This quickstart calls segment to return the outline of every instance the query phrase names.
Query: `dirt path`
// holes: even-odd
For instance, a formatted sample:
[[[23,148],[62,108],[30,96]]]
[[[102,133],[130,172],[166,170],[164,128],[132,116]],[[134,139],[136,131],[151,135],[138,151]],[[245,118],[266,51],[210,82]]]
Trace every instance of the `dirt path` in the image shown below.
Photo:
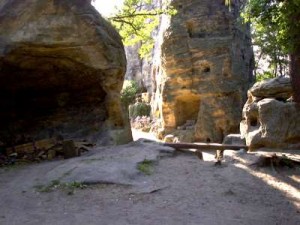
[[[228,151],[225,156],[225,162],[219,167],[214,165],[213,161],[201,161],[193,155],[179,154],[172,157],[161,158],[151,170],[151,175],[142,175],[153,184],[151,189],[142,191],[133,186],[112,184],[102,184],[92,185],[82,189],[78,188],[70,189],[59,188],[52,191],[40,191],[33,185],[43,179],[45,174],[61,165],[62,161],[48,162],[26,166],[0,169],[0,225],[7,225],[95,225],[125,225],[129,224],[144,225],[159,225],[163,224],[170,225],[239,225],[244,224],[251,225],[255,224],[274,225],[295,225],[300,224],[300,169],[282,169],[276,172],[269,168],[256,168],[249,165],[254,156]]]
[[[150,139],[148,140],[158,141],[154,134],[152,133],[143,132],[139,130],[135,129],[132,128],[132,132],[133,140],[136,141],[141,138]]]

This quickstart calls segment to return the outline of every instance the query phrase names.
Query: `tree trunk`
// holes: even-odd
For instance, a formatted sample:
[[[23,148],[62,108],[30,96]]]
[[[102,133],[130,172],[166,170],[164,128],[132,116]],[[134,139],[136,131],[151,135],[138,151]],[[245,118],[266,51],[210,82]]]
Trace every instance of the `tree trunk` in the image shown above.
[[[292,11],[292,12],[289,16],[290,24],[289,28],[289,32],[292,36],[291,35],[293,46],[293,47],[292,51],[290,55],[291,62],[290,63],[290,74],[293,91],[293,95],[294,101],[300,105],[300,41],[300,30],[299,32],[300,27],[299,23],[300,17],[300,10],[298,9]],[[291,4],[291,9],[297,8],[295,1],[289,1],[287,2]]]
[[[300,49],[298,49],[291,54],[290,73],[292,86],[293,88],[293,95],[294,101],[300,104]]]

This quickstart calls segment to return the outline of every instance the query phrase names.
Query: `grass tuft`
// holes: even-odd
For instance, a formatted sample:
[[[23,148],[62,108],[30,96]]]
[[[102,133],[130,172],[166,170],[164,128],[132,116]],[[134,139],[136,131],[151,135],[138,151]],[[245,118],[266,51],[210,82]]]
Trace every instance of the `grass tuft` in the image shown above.
[[[39,185],[35,186],[36,190],[39,192],[47,193],[56,190],[61,190],[66,191],[67,194],[70,195],[74,194],[76,189],[84,189],[88,186],[84,184],[83,183],[74,181],[75,182],[67,183],[60,183],[60,181],[58,180],[54,180],[48,185]]]
[[[151,175],[153,172],[153,163],[154,165],[153,161],[145,159],[140,163],[138,164],[137,169],[141,172],[146,175]]]

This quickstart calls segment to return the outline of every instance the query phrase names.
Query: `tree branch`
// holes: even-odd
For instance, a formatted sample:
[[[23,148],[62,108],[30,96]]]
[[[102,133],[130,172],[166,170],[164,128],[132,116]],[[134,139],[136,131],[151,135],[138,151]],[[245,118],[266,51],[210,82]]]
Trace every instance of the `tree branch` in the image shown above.
[[[155,16],[164,14],[163,10],[162,12],[156,12],[150,13],[152,12],[142,13],[136,13],[124,15],[120,15],[112,17],[107,18],[110,20],[120,19],[131,18],[132,18],[140,16]]]

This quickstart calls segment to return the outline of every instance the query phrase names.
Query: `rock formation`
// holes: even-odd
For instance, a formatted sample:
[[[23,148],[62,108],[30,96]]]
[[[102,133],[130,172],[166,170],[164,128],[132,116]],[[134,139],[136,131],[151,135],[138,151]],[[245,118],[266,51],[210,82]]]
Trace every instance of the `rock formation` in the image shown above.
[[[101,16],[90,4],[90,0],[1,0],[0,5],[0,99],[1,103],[0,120],[0,143],[13,144],[39,139],[59,136],[65,138],[84,138],[103,143],[123,143],[132,140],[129,125],[122,112],[119,94],[121,89],[126,68],[126,61],[124,49],[119,34]]]
[[[152,91],[151,81],[150,74],[150,69],[151,65],[150,65],[148,60],[146,59],[141,59],[138,52],[141,45],[139,43],[133,46],[127,46],[125,47],[127,62],[127,70],[125,75],[125,79],[128,80],[132,80],[136,81],[140,89],[149,93],[153,92]]]
[[[300,148],[300,110],[296,103],[292,102],[290,97],[292,96],[292,89],[289,78],[284,77],[281,77],[257,83],[248,91],[248,99],[243,109],[243,119],[240,125],[241,133],[246,140],[246,144],[253,150],[264,147],[273,148],[288,148],[293,149]]]
[[[158,40],[161,35],[159,35],[161,24],[157,28],[152,31],[152,36],[155,41],[153,50],[151,55],[145,58],[141,58],[139,54],[139,50],[141,46],[141,43],[138,43],[133,46],[126,46],[125,48],[128,65],[127,63],[127,70],[125,75],[125,79],[130,80],[135,80],[138,84],[141,89],[148,92],[151,96],[153,92],[153,80],[151,72],[154,58],[154,54],[153,54],[156,50],[160,48],[160,44],[161,44]],[[145,6],[146,10],[153,7],[162,9],[163,0],[151,0],[151,6]],[[155,57],[159,58],[161,56],[157,54]]]
[[[152,75],[155,79],[154,92],[153,114],[159,118],[161,122],[159,125],[165,134],[174,132],[178,134],[178,130],[197,141],[204,141],[221,142],[227,134],[238,132],[241,112],[246,98],[246,92],[252,80],[253,55],[248,27],[240,23],[238,5],[233,5],[231,11],[225,6],[223,1],[217,0],[204,0],[200,1],[194,0],[185,1],[181,0],[173,0],[171,4],[177,9],[178,13],[168,21],[162,21],[163,27],[168,27],[165,32],[159,32],[164,34],[161,49],[157,54],[161,55],[161,60],[153,60]],[[188,130],[183,130],[187,121],[195,121],[194,127]]]

